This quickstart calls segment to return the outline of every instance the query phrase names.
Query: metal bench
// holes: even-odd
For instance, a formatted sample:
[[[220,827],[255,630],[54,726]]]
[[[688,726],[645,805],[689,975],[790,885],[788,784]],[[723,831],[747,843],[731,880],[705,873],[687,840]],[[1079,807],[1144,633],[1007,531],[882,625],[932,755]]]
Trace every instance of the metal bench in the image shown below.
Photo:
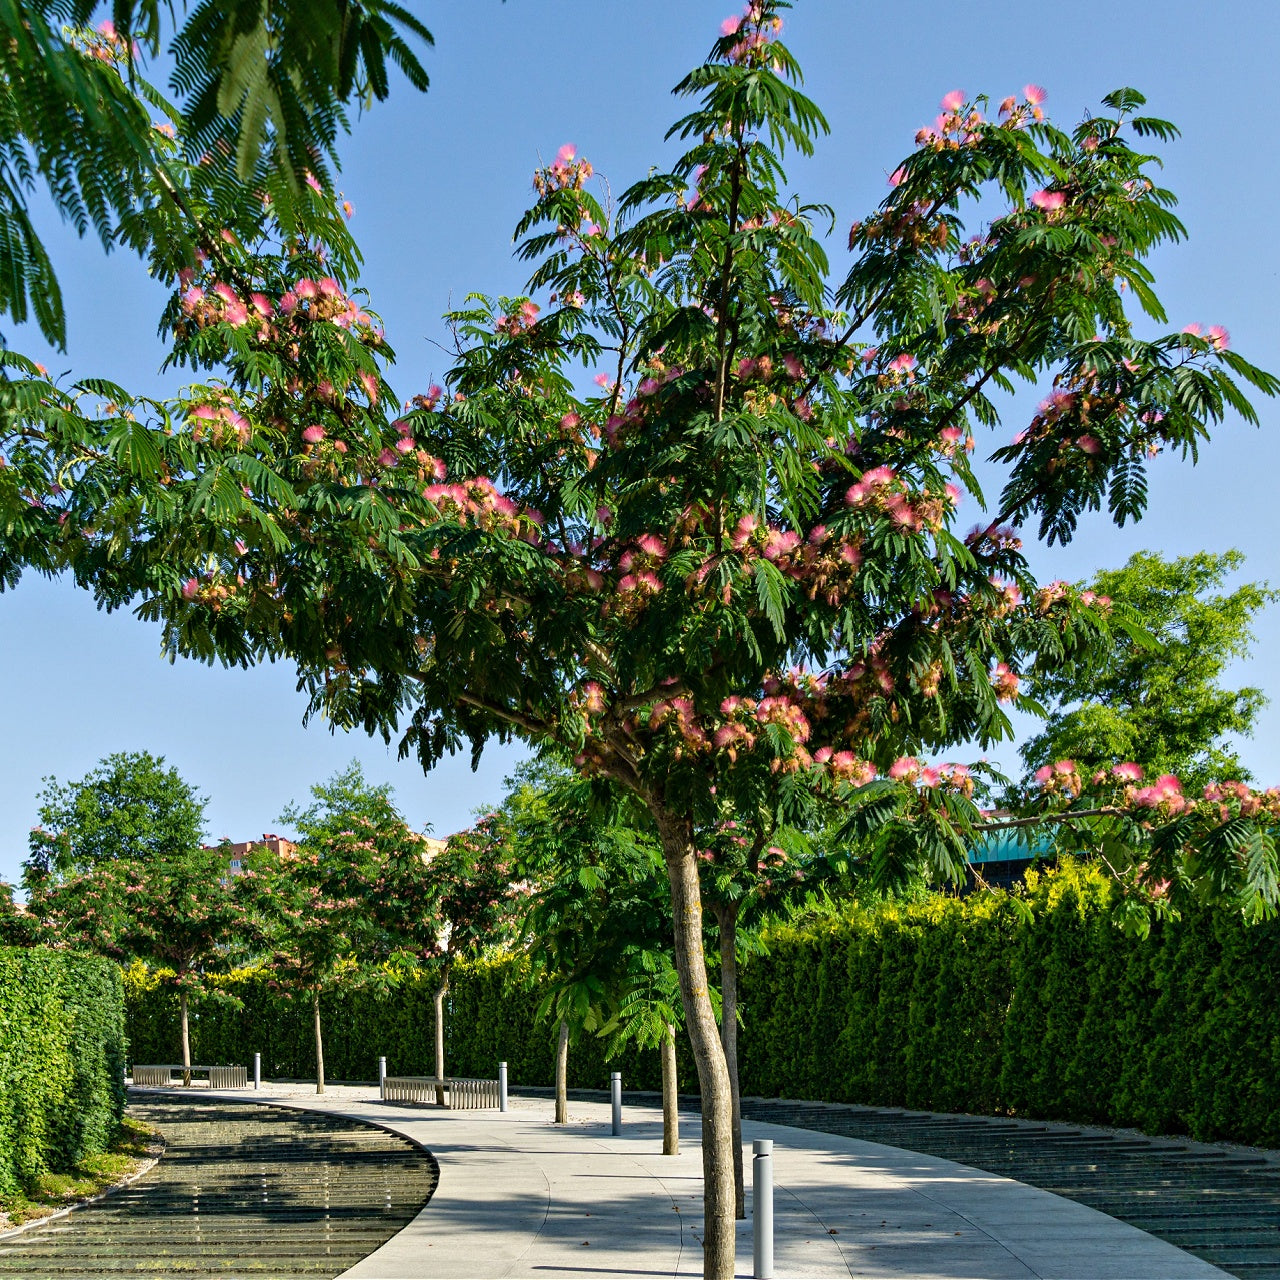
[[[198,1074],[207,1075],[210,1089],[248,1088],[248,1068],[243,1066],[193,1065],[188,1069],[181,1064],[134,1064],[132,1071],[133,1084],[137,1087],[169,1087],[181,1084],[184,1073],[188,1070],[193,1077]]]
[[[444,1106],[448,1109],[498,1109],[500,1105],[499,1080],[492,1079],[410,1076],[387,1076],[382,1080],[381,1098],[392,1101],[435,1102],[438,1094],[442,1089],[445,1095]]]

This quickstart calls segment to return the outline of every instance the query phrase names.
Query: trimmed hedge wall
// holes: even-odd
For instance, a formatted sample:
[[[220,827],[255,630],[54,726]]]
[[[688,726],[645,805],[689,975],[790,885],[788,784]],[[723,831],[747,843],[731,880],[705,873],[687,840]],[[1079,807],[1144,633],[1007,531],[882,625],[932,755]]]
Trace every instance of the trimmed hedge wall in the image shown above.
[[[117,1134],[124,1109],[125,1013],[121,975],[117,965],[96,957],[41,948],[0,948],[0,1194],[12,1194],[46,1172],[69,1169],[83,1158],[103,1152]]]
[[[454,966],[446,1020],[446,1069],[450,1074],[493,1078],[500,1058],[507,1060],[512,1084],[547,1085],[554,1081],[555,1026],[536,1021],[537,994],[522,986],[523,971],[517,960],[503,959]],[[193,996],[189,1005],[193,1062],[251,1065],[253,1052],[261,1052],[264,1078],[314,1078],[315,1066],[312,1014],[309,999],[290,999],[260,970],[240,970],[218,981],[213,995]],[[378,1055],[386,1055],[390,1074],[431,1074],[434,1070],[434,983],[429,977],[405,982],[390,996],[382,998],[367,990],[327,993],[321,1000],[326,1076],[329,1080],[376,1080]],[[136,964],[124,972],[131,1062],[175,1062],[181,1060],[177,993],[162,981],[162,975]],[[572,1045],[569,1057],[569,1087],[607,1088],[610,1071],[621,1070],[628,1089],[660,1089],[661,1071],[659,1051],[630,1050],[606,1063],[603,1040],[588,1035]],[[685,1089],[697,1088],[692,1060],[683,1045],[678,1069]]]
[[[838,918],[770,932],[767,954],[748,957],[741,967],[741,1066],[743,1093],[1098,1123],[1280,1147],[1280,920],[1249,928],[1235,915],[1206,911],[1155,924],[1147,940],[1125,935],[1112,922],[1110,885],[1099,873],[1069,863],[1054,873],[1029,873],[1027,890],[847,910]],[[447,1067],[457,1074],[492,1076],[498,1058],[508,1059],[513,1084],[551,1084],[555,1028],[535,1022],[536,996],[520,989],[518,960],[500,960],[456,968],[447,1031]],[[331,1079],[372,1079],[380,1052],[394,1074],[432,1071],[432,984],[415,981],[385,1003],[359,992],[325,999],[326,1065]],[[196,1005],[193,1052],[198,1061],[245,1063],[260,1049],[267,1075],[306,1077],[314,1072],[309,1006],[274,995],[261,974],[239,974],[226,984],[245,1001],[242,1011],[207,1000]],[[143,970],[127,975],[130,1038],[137,1061],[176,1061],[177,1000]],[[633,1053],[607,1064],[599,1040],[586,1038],[569,1053],[570,1086],[604,1087],[611,1069],[621,1069],[627,1088],[660,1087],[658,1052]],[[681,1041],[680,1080],[685,1092],[697,1089],[691,1059]]]
[[[1029,874],[1026,894],[983,893],[961,900],[935,896],[920,904],[850,910],[839,920],[771,933],[768,956],[743,966],[742,1076],[744,1093],[922,1109],[1000,1114],[1118,1126],[1280,1147],[1280,920],[1247,927],[1238,916],[1205,910],[1154,925],[1147,940],[1127,936],[1112,923],[1110,885],[1095,872],[1069,864],[1053,874]]]

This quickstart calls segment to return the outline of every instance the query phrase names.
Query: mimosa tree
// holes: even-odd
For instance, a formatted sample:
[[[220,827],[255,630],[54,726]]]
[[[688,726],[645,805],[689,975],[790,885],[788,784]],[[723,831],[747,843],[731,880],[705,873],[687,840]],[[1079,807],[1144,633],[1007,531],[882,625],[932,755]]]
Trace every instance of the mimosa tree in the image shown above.
[[[66,563],[110,605],[141,599],[174,652],[239,664],[290,656],[317,713],[398,739],[429,768],[447,752],[514,736],[567,751],[585,775],[608,778],[647,808],[665,858],[682,1003],[702,1094],[706,1276],[734,1274],[732,1095],[704,960],[698,832],[755,798],[762,768],[782,786],[841,801],[860,792],[881,840],[953,864],[980,818],[965,765],[929,763],[927,756],[1008,736],[1024,675],[1074,663],[1108,638],[1108,604],[1062,583],[1036,584],[1023,554],[1023,528],[1065,542],[1085,514],[1103,508],[1121,524],[1143,514],[1147,460],[1163,452],[1192,455],[1229,411],[1256,420],[1240,384],[1273,394],[1278,383],[1231,350],[1224,329],[1168,331],[1145,258],[1183,233],[1146,147],[1175,133],[1126,88],[1067,132],[1048,122],[1037,85],[995,102],[955,90],[893,174],[883,204],[849,228],[850,266],[835,273],[823,238],[833,214],[787,191],[784,156],[808,152],[827,127],[780,35],[780,3],[757,3],[725,23],[708,59],[676,87],[693,107],[671,130],[689,149],[611,201],[596,197],[591,165],[568,144],[534,178],[536,201],[517,229],[532,274],[525,293],[471,300],[452,316],[459,350],[446,387],[430,386],[402,413],[382,374],[389,354],[376,321],[318,245],[262,230],[204,268],[172,306],[176,358],[226,375],[170,404],[116,406],[146,420],[123,430],[110,414],[30,450],[24,474],[42,504],[38,538],[11,551]],[[1127,791],[1111,775],[1103,811],[1161,840],[1162,895],[1213,894],[1266,910],[1277,898],[1270,798],[1232,792],[1192,801],[1164,785]],[[995,395],[1020,380],[1042,384],[1046,398],[995,451],[1010,477],[997,505],[964,534],[959,509],[979,493],[968,459],[979,433],[1002,425]],[[1116,848],[1111,864],[1141,902],[1155,882]],[[1086,782],[1066,769],[1045,810],[1077,805]],[[36,403],[23,411],[50,440],[52,411]],[[122,444],[94,453],[95,430]]]

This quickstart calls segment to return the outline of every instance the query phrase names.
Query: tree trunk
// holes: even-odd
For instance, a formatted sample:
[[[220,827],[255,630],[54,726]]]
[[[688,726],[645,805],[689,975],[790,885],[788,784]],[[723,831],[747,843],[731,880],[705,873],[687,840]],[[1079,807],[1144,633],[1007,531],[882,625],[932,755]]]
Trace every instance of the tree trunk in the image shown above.
[[[313,1010],[316,1063],[316,1094],[325,1094],[325,1080],[321,1017],[320,991],[316,988],[313,992]]]
[[[437,990],[434,999],[435,1035],[435,1057],[436,1099],[437,1105],[444,1106],[445,1100],[444,1082],[445,1074],[444,1024],[444,1002],[449,990],[449,977],[447,969],[441,985]]]
[[[721,1035],[731,1087],[735,1200],[735,1214],[738,1219],[745,1218],[745,1200],[738,1049],[736,934],[740,905],[736,901],[717,904],[716,911],[720,935],[722,1013],[721,1018]]]
[[[659,830],[672,896],[675,956],[687,1031],[697,1070],[701,1096],[704,1187],[704,1280],[732,1280],[735,1268],[735,1239],[732,1104],[729,1074],[710,996],[703,943],[703,923],[699,879],[690,823],[671,815],[659,801],[649,796],[649,806]]]
[[[567,1099],[567,1063],[569,1043],[569,1024],[563,1017],[559,1024],[556,1058],[555,1077],[555,1096],[554,1123],[563,1125],[568,1122]]]
[[[668,1022],[661,1048],[663,1111],[663,1155],[679,1155],[678,1095],[675,1032],[675,1025]]]
[[[187,988],[183,987],[180,991],[181,1047],[182,1055],[183,1077],[183,1085],[187,1087],[191,1086],[191,1061],[189,1027],[189,1000]]]

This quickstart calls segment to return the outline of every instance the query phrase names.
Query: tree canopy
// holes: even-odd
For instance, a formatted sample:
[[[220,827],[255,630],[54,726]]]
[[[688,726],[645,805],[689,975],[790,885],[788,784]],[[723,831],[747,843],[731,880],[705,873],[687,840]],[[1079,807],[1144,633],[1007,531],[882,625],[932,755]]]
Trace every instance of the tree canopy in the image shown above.
[[[1230,739],[1249,736],[1267,699],[1258,687],[1224,688],[1221,682],[1229,665],[1249,655],[1256,615],[1278,597],[1265,583],[1244,582],[1227,591],[1224,584],[1244,565],[1240,551],[1205,552],[1169,560],[1154,552],[1138,552],[1120,569],[1102,571],[1075,589],[1126,606],[1140,622],[1142,633],[1113,632],[1113,643],[1100,649],[1091,662],[1077,669],[1043,671],[1035,678],[1030,693],[1050,710],[1046,726],[1020,749],[1029,775],[1066,757],[1089,769],[1119,761],[1137,762],[1149,775],[1176,774],[1185,788],[1198,790],[1220,779],[1251,780]]]
[[[336,144],[348,126],[347,107],[388,96],[390,61],[421,91],[429,82],[411,44],[431,44],[431,34],[408,9],[389,0],[305,0],[267,5],[230,0],[164,5],[157,0],[113,0],[110,18],[91,26],[98,0],[39,0],[0,10],[0,311],[19,323],[33,317],[48,342],[65,345],[65,312],[53,264],[30,216],[30,198],[40,186],[81,236],[92,228],[107,249],[119,243],[169,267],[163,279],[207,253],[225,223],[188,196],[185,169],[202,167],[219,205],[241,202],[245,194],[270,203],[285,225],[295,228],[308,220],[311,190],[328,186],[337,161]],[[172,102],[145,78],[146,61],[163,56],[172,62]]]
[[[38,825],[32,829],[29,840],[30,856],[25,866],[27,879],[83,873],[107,863],[126,861],[141,864],[174,860],[198,850],[205,834],[205,806],[207,802],[164,759],[145,752],[119,752],[105,758],[80,780],[65,784],[50,776],[39,798]]]

